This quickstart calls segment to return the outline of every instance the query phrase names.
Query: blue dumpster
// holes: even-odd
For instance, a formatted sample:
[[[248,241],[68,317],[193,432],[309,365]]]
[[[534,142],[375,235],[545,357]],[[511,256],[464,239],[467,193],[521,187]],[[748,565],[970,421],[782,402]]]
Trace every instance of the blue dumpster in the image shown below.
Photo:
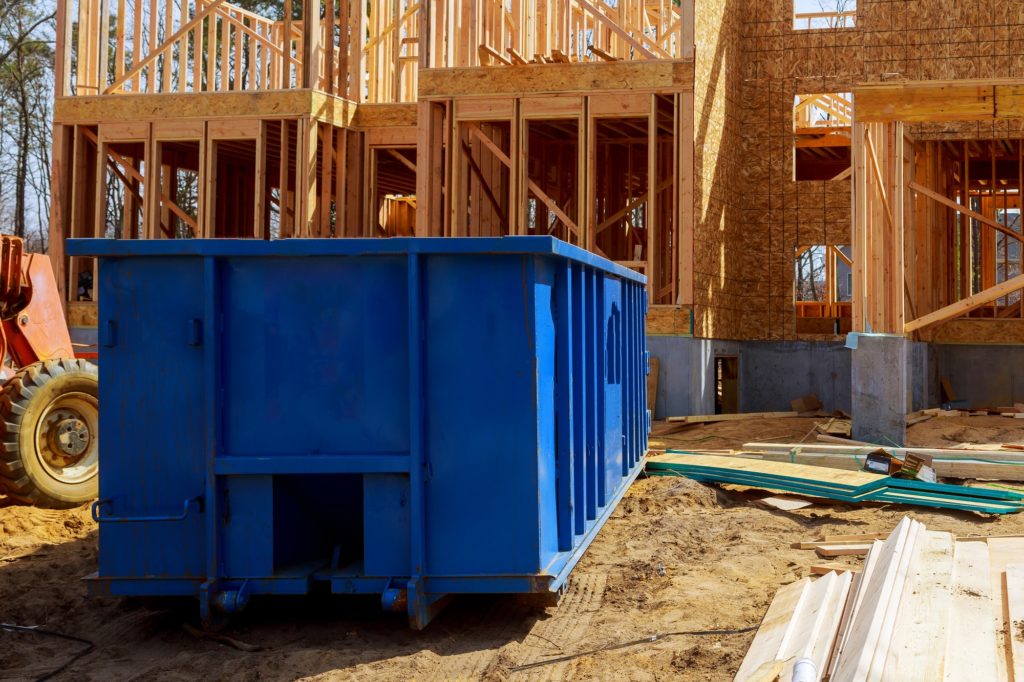
[[[335,593],[379,593],[386,608],[407,611],[412,627],[423,628],[451,593],[556,593],[642,467],[650,424],[646,408],[645,279],[636,273],[551,237],[352,240],[70,240],[69,255],[98,257],[101,428],[100,497],[92,509],[99,526],[99,567],[89,579],[93,592],[120,595],[194,595],[207,622],[243,608],[251,594],[306,594],[319,582]]]

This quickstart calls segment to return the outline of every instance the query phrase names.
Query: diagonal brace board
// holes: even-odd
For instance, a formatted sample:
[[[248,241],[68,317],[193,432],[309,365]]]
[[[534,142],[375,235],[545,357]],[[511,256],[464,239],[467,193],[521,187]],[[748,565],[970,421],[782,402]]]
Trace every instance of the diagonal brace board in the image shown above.
[[[579,235],[579,228],[551,198],[531,179],[526,177],[528,189],[574,234]],[[507,167],[511,170],[512,166],[511,160],[479,127],[476,122],[468,121],[464,123],[472,134],[483,143],[485,147]]]
[[[1024,275],[1019,275],[997,285],[925,315],[909,322],[904,325],[904,333],[908,333],[931,327],[954,318],[988,304],[1013,292],[1024,288]]]

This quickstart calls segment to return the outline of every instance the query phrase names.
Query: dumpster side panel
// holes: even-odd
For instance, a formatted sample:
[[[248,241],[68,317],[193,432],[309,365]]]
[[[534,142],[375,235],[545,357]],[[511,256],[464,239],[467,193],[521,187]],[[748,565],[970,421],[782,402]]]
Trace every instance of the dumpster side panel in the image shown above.
[[[482,259],[432,254],[424,265],[425,373],[426,506],[427,574],[443,575],[531,573],[538,570],[537,396],[535,387],[537,375],[533,257],[499,255]]]
[[[624,404],[623,381],[627,363],[625,339],[627,332],[627,325],[623,307],[623,288],[621,280],[601,275],[597,281],[603,306],[600,322],[604,330],[605,355],[602,387],[603,395],[603,433],[601,439],[604,449],[604,465],[602,473],[605,478],[601,492],[606,496],[608,491],[616,490],[626,472],[623,465],[624,460],[623,417]]]
[[[406,260],[403,256],[355,258],[335,257],[230,259],[224,266],[224,371],[225,395],[244,402],[244,409],[225,410],[224,447],[229,455],[343,454],[405,453],[409,448],[407,288],[405,284]]]
[[[107,500],[97,508],[98,515],[112,520],[99,525],[99,574],[105,577],[198,577],[204,574],[203,514],[196,505],[186,506],[186,500],[204,494],[205,470],[203,380],[203,349],[189,333],[203,319],[203,271],[200,259],[150,258],[125,261],[105,261],[99,275],[100,307],[99,318],[102,361],[99,366],[101,392],[100,431],[106,435],[102,442],[100,500]],[[176,517],[187,508],[188,514],[181,520],[131,521],[139,517]]]

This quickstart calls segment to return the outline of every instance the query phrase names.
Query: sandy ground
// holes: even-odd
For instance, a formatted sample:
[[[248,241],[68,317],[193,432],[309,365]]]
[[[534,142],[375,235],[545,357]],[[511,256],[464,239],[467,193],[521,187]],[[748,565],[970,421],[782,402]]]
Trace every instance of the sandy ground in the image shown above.
[[[597,679],[606,680],[730,680],[754,634],[715,636],[680,635],[519,672],[511,671],[515,666],[664,633],[712,629],[736,629],[758,624],[777,588],[804,575],[819,560],[812,552],[790,549],[789,543],[822,535],[888,531],[906,514],[932,527],[966,534],[1024,533],[1024,515],[996,518],[895,506],[855,507],[816,505],[789,514],[756,506],[762,492],[725,490],[682,479],[653,477],[637,481],[574,572],[568,592],[559,607],[538,612],[510,597],[462,598],[454,601],[423,633],[411,632],[402,618],[381,614],[375,600],[359,601],[324,596],[254,602],[225,634],[261,650],[245,651],[188,633],[195,616],[195,604],[89,597],[79,578],[96,569],[96,528],[85,507],[59,512],[12,506],[0,507],[0,622],[43,627],[91,640],[96,647],[55,678],[62,680],[294,680],[445,680],[449,679],[526,680]],[[35,679],[57,669],[85,647],[81,644],[34,634],[0,632],[0,680]],[[725,423],[693,428],[667,439],[651,439],[671,447],[730,448],[752,440],[799,441],[812,427],[815,420],[785,419],[766,422]],[[1024,442],[1024,420],[976,417],[935,419],[912,427],[909,441],[920,446],[948,446],[958,442]]]

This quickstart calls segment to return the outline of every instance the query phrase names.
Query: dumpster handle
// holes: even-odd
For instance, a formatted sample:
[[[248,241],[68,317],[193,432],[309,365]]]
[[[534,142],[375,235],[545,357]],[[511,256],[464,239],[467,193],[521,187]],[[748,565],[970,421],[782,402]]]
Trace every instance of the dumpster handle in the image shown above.
[[[92,519],[98,523],[120,523],[143,522],[165,522],[180,521],[187,518],[192,508],[197,507],[199,512],[203,512],[203,496],[195,496],[184,501],[182,512],[177,515],[125,517],[109,516],[100,516],[100,509],[105,506],[112,506],[112,499],[102,499],[95,501],[91,507]]]

